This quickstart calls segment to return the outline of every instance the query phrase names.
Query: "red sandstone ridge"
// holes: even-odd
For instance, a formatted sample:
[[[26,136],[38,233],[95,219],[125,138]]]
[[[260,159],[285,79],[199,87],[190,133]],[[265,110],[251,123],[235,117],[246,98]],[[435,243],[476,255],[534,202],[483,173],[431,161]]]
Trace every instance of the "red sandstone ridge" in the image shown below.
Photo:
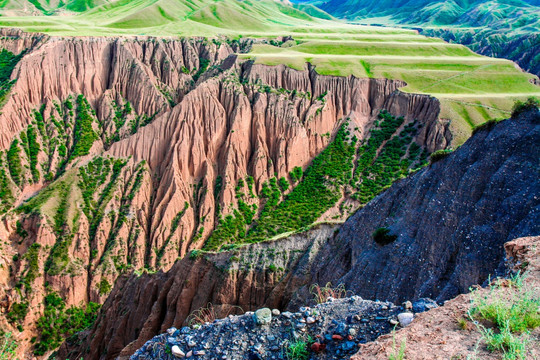
[[[349,119],[350,129],[359,140],[366,139],[379,111],[383,109],[405,117],[407,123],[417,120],[421,125],[413,140],[430,151],[449,146],[450,136],[446,123],[438,119],[440,103],[430,96],[401,93],[398,89],[405,83],[383,79],[364,79],[321,76],[311,66],[300,72],[283,66],[272,67],[237,61],[235,54],[244,50],[253,40],[232,43],[202,39],[110,38],[62,38],[28,34],[1,28],[0,46],[16,53],[27,51],[13,71],[14,84],[0,114],[0,150],[19,149],[20,173],[16,178],[4,152],[1,166],[10,195],[1,201],[2,212],[7,212],[0,226],[0,236],[10,244],[1,259],[14,270],[0,278],[0,296],[4,315],[16,304],[27,300],[31,314],[21,325],[26,329],[22,336],[29,340],[35,333],[34,321],[43,309],[43,297],[47,291],[57,291],[70,307],[91,301],[102,302],[108,297],[105,284],[113,285],[119,275],[132,269],[168,269],[191,250],[201,248],[218,221],[219,215],[231,213],[238,204],[235,189],[240,179],[254,177],[253,195],[247,203],[260,209],[263,201],[258,196],[263,184],[273,177],[286,177],[296,167],[305,168],[328,144],[345,119]],[[27,254],[34,243],[41,245],[34,263]],[[32,269],[39,275],[26,287],[21,284]],[[336,208],[332,216],[346,218],[352,210],[342,211]]]

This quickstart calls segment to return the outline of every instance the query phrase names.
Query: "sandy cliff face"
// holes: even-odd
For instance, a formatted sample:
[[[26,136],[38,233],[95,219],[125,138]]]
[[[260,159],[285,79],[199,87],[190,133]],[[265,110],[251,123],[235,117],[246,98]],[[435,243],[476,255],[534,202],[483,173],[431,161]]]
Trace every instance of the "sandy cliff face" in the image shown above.
[[[95,326],[78,341],[64,344],[60,354],[65,357],[82,356],[86,358],[124,358],[130,355],[148,339],[172,326],[181,327],[190,312],[211,303],[217,305],[218,316],[225,316],[232,306],[241,306],[244,311],[259,307],[295,308],[312,298],[308,290],[310,284],[342,283],[353,292],[372,299],[412,300],[427,296],[444,300],[466,291],[470,285],[483,283],[489,276],[504,268],[504,242],[517,237],[534,234],[540,231],[535,221],[538,217],[538,153],[528,145],[538,142],[540,126],[539,112],[530,112],[518,119],[512,119],[480,131],[456,152],[409,177],[396,183],[339,227],[326,225],[285,239],[248,246],[233,251],[182,259],[167,273],[122,278],[109,297]],[[371,234],[379,227],[387,227],[396,238],[386,245],[376,243]]]
[[[11,264],[13,271],[2,276],[0,293],[3,314],[9,313],[15,304],[28,303],[29,315],[19,323],[25,330],[21,336],[28,339],[35,334],[34,322],[43,309],[43,296],[56,291],[68,305],[84,306],[88,301],[103,302],[118,276],[133,269],[168,269],[191,250],[201,248],[221,217],[234,212],[239,205],[238,185],[252,179],[245,202],[254,209],[261,209],[266,201],[260,195],[263,185],[273,178],[289,178],[289,173],[298,166],[305,169],[328,144],[345,121],[352,136],[362,141],[368,139],[381,109],[405,118],[403,126],[414,123],[417,129],[410,141],[430,151],[446,147],[451,142],[447,124],[438,119],[439,103],[435,98],[398,92],[403,83],[381,79],[365,79],[319,76],[311,66],[300,72],[283,66],[271,67],[238,62],[234,54],[248,47],[252,40],[229,42],[224,40],[131,38],[55,38],[2,29],[1,46],[15,53],[26,52],[12,73],[13,85],[0,114],[1,187],[6,195],[0,200],[0,211],[5,214],[0,231],[7,248],[3,261]],[[342,195],[350,207],[345,211],[337,205],[322,218],[346,218],[358,203]],[[249,299],[247,306],[260,302]]]

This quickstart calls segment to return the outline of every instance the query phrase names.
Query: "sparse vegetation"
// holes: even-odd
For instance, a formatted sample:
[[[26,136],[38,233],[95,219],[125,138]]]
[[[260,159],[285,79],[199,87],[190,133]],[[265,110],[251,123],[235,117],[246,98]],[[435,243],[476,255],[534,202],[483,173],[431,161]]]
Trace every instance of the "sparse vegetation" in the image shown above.
[[[85,329],[91,326],[97,317],[100,308],[99,304],[89,302],[86,306],[66,308],[64,300],[55,292],[51,292],[45,297],[44,301],[45,309],[43,314],[37,321],[37,329],[40,335],[34,349],[34,353],[39,356],[43,355],[48,351],[58,348],[66,336],[70,336],[77,332]]]
[[[397,348],[396,339],[395,328],[392,333],[392,352],[388,358],[388,360],[405,360],[406,340],[402,338],[399,349]]]
[[[313,339],[309,336],[304,335],[296,339],[291,341],[287,341],[284,343],[283,354],[284,358],[288,360],[308,360],[310,352],[308,347],[313,343]]]
[[[345,287],[344,284],[340,284],[334,287],[329,281],[326,285],[321,287],[320,285],[316,284],[311,285],[310,289],[310,293],[313,295],[314,299],[317,304],[325,303],[329,299],[327,298],[340,299],[348,296],[348,292]]]
[[[18,346],[17,342],[14,339],[12,333],[8,332],[0,331],[0,360],[16,360],[16,350]]]
[[[437,162],[445,158],[451,154],[452,152],[452,150],[448,150],[438,150],[432,153],[430,157],[430,163],[432,164]]]
[[[191,313],[188,317],[186,321],[190,326],[197,325],[202,325],[206,323],[210,323],[218,318],[213,304],[208,303],[206,307],[203,307]]]
[[[515,118],[521,114],[525,112],[530,110],[537,109],[540,107],[540,101],[536,98],[531,97],[524,101],[519,101],[521,100],[516,101],[513,107],[512,112],[512,118]]]
[[[523,282],[523,275],[519,274],[509,280],[498,280],[492,283],[486,293],[478,290],[472,292],[471,296],[472,304],[468,315],[475,323],[490,351],[501,351],[505,360],[528,359],[528,345],[530,341],[530,331],[540,326],[540,314],[538,310],[540,306],[540,292],[535,288],[531,288]]]

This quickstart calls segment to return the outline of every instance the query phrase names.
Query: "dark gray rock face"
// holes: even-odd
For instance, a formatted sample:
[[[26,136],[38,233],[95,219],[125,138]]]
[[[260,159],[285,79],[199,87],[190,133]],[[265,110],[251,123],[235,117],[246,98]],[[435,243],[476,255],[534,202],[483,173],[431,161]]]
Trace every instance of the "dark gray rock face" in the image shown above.
[[[428,297],[442,301],[466,291],[473,284],[483,283],[496,268],[504,268],[504,243],[518,237],[540,234],[540,183],[539,179],[540,143],[540,116],[538,111],[531,111],[518,118],[495,124],[491,130],[481,130],[454,153],[412,176],[396,183],[349,219],[337,234],[319,254],[319,259],[312,271],[313,282],[324,283],[328,281],[345,283],[346,288],[366,298],[399,301]],[[374,241],[372,234],[378,227],[387,227],[398,239],[387,245],[381,246]]]

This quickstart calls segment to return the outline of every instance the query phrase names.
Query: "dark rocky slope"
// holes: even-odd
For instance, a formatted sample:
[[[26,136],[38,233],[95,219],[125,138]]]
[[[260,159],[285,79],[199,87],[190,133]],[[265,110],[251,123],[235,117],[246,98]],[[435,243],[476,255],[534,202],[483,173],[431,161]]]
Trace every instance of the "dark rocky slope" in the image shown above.
[[[317,265],[312,271],[313,281],[322,283],[338,279],[361,296],[395,301],[423,297],[445,300],[467,291],[470,285],[484,282],[495,269],[502,266],[504,257],[503,244],[517,237],[540,234],[540,183],[538,177],[540,153],[540,116],[536,110],[520,118],[505,121],[496,125],[490,130],[480,130],[460,148],[446,158],[413,176],[397,183],[350,218],[342,227],[339,233],[319,255]],[[373,239],[372,234],[378,227],[386,227],[398,238],[391,244],[381,247]]]
[[[244,311],[266,306],[282,309],[295,307],[309,298],[308,286],[313,283],[342,282],[350,290],[366,298],[392,300],[414,299],[426,296],[443,300],[465,291],[473,284],[481,283],[504,265],[503,242],[516,238],[540,233],[539,211],[540,207],[538,172],[539,167],[540,115],[537,110],[478,131],[468,142],[452,154],[410,177],[395,184],[350,218],[337,233],[332,226],[325,225],[286,239],[252,245],[229,252],[208,255],[194,259],[184,258],[167,273],[120,278],[93,328],[74,342],[64,344],[59,353],[60,358],[111,359],[128,357],[153,336],[173,326],[180,327],[191,312],[211,302],[216,306],[218,317],[229,313],[232,306],[241,306]],[[398,239],[383,247],[374,242],[372,235],[376,228],[386,226]]]

